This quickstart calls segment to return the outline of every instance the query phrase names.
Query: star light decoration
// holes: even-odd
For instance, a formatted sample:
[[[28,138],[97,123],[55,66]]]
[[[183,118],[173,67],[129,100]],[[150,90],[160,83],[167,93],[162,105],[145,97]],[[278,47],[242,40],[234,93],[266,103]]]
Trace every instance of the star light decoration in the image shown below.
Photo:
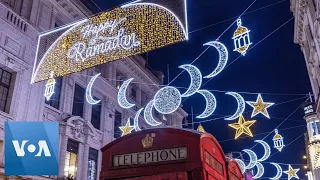
[[[206,132],[202,125],[200,123],[197,129],[197,131],[204,133],[206,133]]]
[[[121,126],[119,127],[122,132],[122,135],[120,136],[124,136],[129,134],[134,130],[134,126],[131,126],[130,123],[130,119],[128,119],[126,125],[125,126]]]
[[[232,128],[236,129],[235,139],[239,139],[237,138],[239,137],[243,134],[245,134],[249,136],[253,137],[253,135],[250,129],[250,125],[251,126],[257,121],[255,120],[245,121],[244,117],[242,116],[244,115],[240,115],[239,119],[237,123],[229,124],[228,126],[232,127]]]
[[[254,109],[252,113],[251,118],[261,113],[262,114],[269,119],[270,119],[270,117],[267,111],[267,107],[268,108],[273,105],[274,105],[274,103],[266,102],[264,102],[261,96],[261,94],[258,94],[258,96],[256,102],[248,101],[245,102],[254,108]]]
[[[301,168],[295,169],[294,170],[290,164],[287,171],[283,171],[284,173],[288,175],[288,180],[291,180],[289,179],[294,178],[299,179],[299,176],[298,178],[297,173],[300,169]]]

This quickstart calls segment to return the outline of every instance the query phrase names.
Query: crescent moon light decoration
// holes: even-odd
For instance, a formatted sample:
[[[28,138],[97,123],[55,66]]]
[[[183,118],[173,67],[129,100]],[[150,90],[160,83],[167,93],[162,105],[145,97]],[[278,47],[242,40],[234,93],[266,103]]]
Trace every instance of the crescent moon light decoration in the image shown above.
[[[235,159],[235,160],[238,164],[243,175],[246,169],[245,168],[245,163],[241,160],[239,159]]]
[[[154,100],[151,100],[146,106],[144,112],[144,118],[148,125],[149,124],[151,126],[157,126],[163,124],[160,122],[158,122],[154,119],[152,113],[153,115],[153,112]]]
[[[128,109],[134,106],[136,104],[133,104],[129,102],[128,101],[126,97],[126,92],[127,88],[131,82],[134,78],[131,78],[127,80],[123,82],[123,83],[119,89],[118,94],[118,104],[123,108]]]
[[[243,113],[245,109],[245,101],[243,97],[239,94],[235,92],[229,92],[225,93],[225,94],[233,96],[236,99],[238,106],[235,114],[229,117],[225,118],[225,120],[233,120],[239,118],[242,113],[243,115]]]
[[[254,142],[260,143],[263,147],[265,151],[265,152],[262,158],[261,158],[256,161],[261,162],[262,162],[268,159],[271,153],[271,149],[269,145],[264,141],[260,140],[255,140]]]
[[[91,80],[90,80],[86,89],[86,99],[88,103],[94,105],[100,103],[101,100],[94,100],[92,96],[92,87],[94,82],[98,77],[101,73],[98,74],[91,78]]]
[[[283,171],[280,165],[276,163],[269,163],[275,166],[277,170],[277,172],[276,176],[275,176],[271,178],[268,179],[275,180],[280,179],[280,178],[282,175]]]
[[[210,74],[204,77],[205,78],[211,78],[219,74],[225,67],[227,63],[228,59],[228,51],[225,45],[217,41],[210,41],[210,42],[203,44],[206,45],[214,47],[218,50],[219,54],[219,61],[217,66],[215,70]]]
[[[196,67],[192,65],[186,64],[188,65],[182,65],[178,67],[181,68],[185,70],[189,73],[191,80],[190,86],[189,87],[187,91],[180,96],[184,97],[188,97],[191,96],[197,92],[200,88],[202,84],[202,75],[199,69]]]
[[[162,88],[155,94],[154,99],[154,106],[157,111],[162,114],[168,114],[172,113],[178,109],[180,107],[181,103],[181,95],[178,89],[170,86],[167,86]]]
[[[259,162],[257,162],[256,165],[257,169],[257,173],[252,177],[254,179],[258,179],[262,177],[264,173],[264,169],[263,165]]]
[[[256,165],[257,161],[257,156],[252,150],[248,149],[243,149],[245,150],[241,150],[247,153],[249,155],[250,159],[249,164],[244,168],[246,169],[250,169],[254,167]]]
[[[134,121],[134,127],[136,132],[141,131],[141,130],[139,126],[139,117],[141,113],[144,108],[140,108],[142,109],[138,110],[135,116]]]
[[[216,99],[214,95],[210,92],[206,90],[198,90],[197,92],[203,96],[205,98],[206,102],[206,107],[203,113],[197,116],[197,118],[206,118],[210,116],[215,111],[216,107]]]

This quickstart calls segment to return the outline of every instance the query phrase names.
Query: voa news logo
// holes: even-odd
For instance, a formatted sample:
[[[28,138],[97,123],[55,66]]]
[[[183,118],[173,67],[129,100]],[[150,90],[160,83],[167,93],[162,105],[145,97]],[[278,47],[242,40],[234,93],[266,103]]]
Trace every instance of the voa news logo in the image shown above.
[[[18,140],[13,140],[12,143],[15,149],[17,156],[21,157],[25,156],[25,152],[24,150],[25,144],[30,140],[23,140],[20,146]],[[39,150],[37,154],[34,156],[41,156],[42,152],[44,152],[44,155],[50,157],[51,155],[50,151],[47,144],[45,140],[40,140],[38,143]],[[34,153],[36,150],[36,146],[32,144],[28,145],[27,149],[30,153]]]
[[[58,176],[58,143],[59,127],[58,122],[5,122],[5,175],[9,176],[14,175],[49,175]]]

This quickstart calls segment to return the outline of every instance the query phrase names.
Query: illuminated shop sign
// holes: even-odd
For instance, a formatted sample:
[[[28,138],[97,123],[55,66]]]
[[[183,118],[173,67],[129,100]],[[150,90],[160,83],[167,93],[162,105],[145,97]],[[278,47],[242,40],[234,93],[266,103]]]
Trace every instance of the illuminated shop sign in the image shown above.
[[[52,71],[55,77],[62,76],[76,72],[112,61],[143,53],[172,44],[184,41],[188,39],[186,4],[185,0],[139,0],[112,10],[72,24],[52,31],[41,34],[39,38],[35,64],[31,83],[47,80],[50,78],[50,74]]]
[[[309,103],[305,104],[303,108],[305,115],[310,115],[315,113],[315,104],[313,103]]]
[[[187,151],[186,147],[182,147],[180,148],[166,149],[160,150],[150,151],[135,153],[128,154],[118,155],[113,156],[113,165],[114,167],[121,166],[136,165],[141,164],[154,163],[167,161],[171,161],[182,160],[187,158]]]

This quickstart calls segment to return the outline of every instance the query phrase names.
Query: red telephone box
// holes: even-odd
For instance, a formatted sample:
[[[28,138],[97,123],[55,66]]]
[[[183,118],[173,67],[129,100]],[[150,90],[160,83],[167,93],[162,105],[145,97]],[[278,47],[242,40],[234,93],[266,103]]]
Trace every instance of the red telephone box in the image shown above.
[[[133,133],[115,140],[102,148],[102,168],[100,174],[100,180],[238,180],[243,179],[240,169],[235,161],[231,160],[227,163],[223,150],[215,138],[211,134],[181,129],[165,128],[151,129]]]

